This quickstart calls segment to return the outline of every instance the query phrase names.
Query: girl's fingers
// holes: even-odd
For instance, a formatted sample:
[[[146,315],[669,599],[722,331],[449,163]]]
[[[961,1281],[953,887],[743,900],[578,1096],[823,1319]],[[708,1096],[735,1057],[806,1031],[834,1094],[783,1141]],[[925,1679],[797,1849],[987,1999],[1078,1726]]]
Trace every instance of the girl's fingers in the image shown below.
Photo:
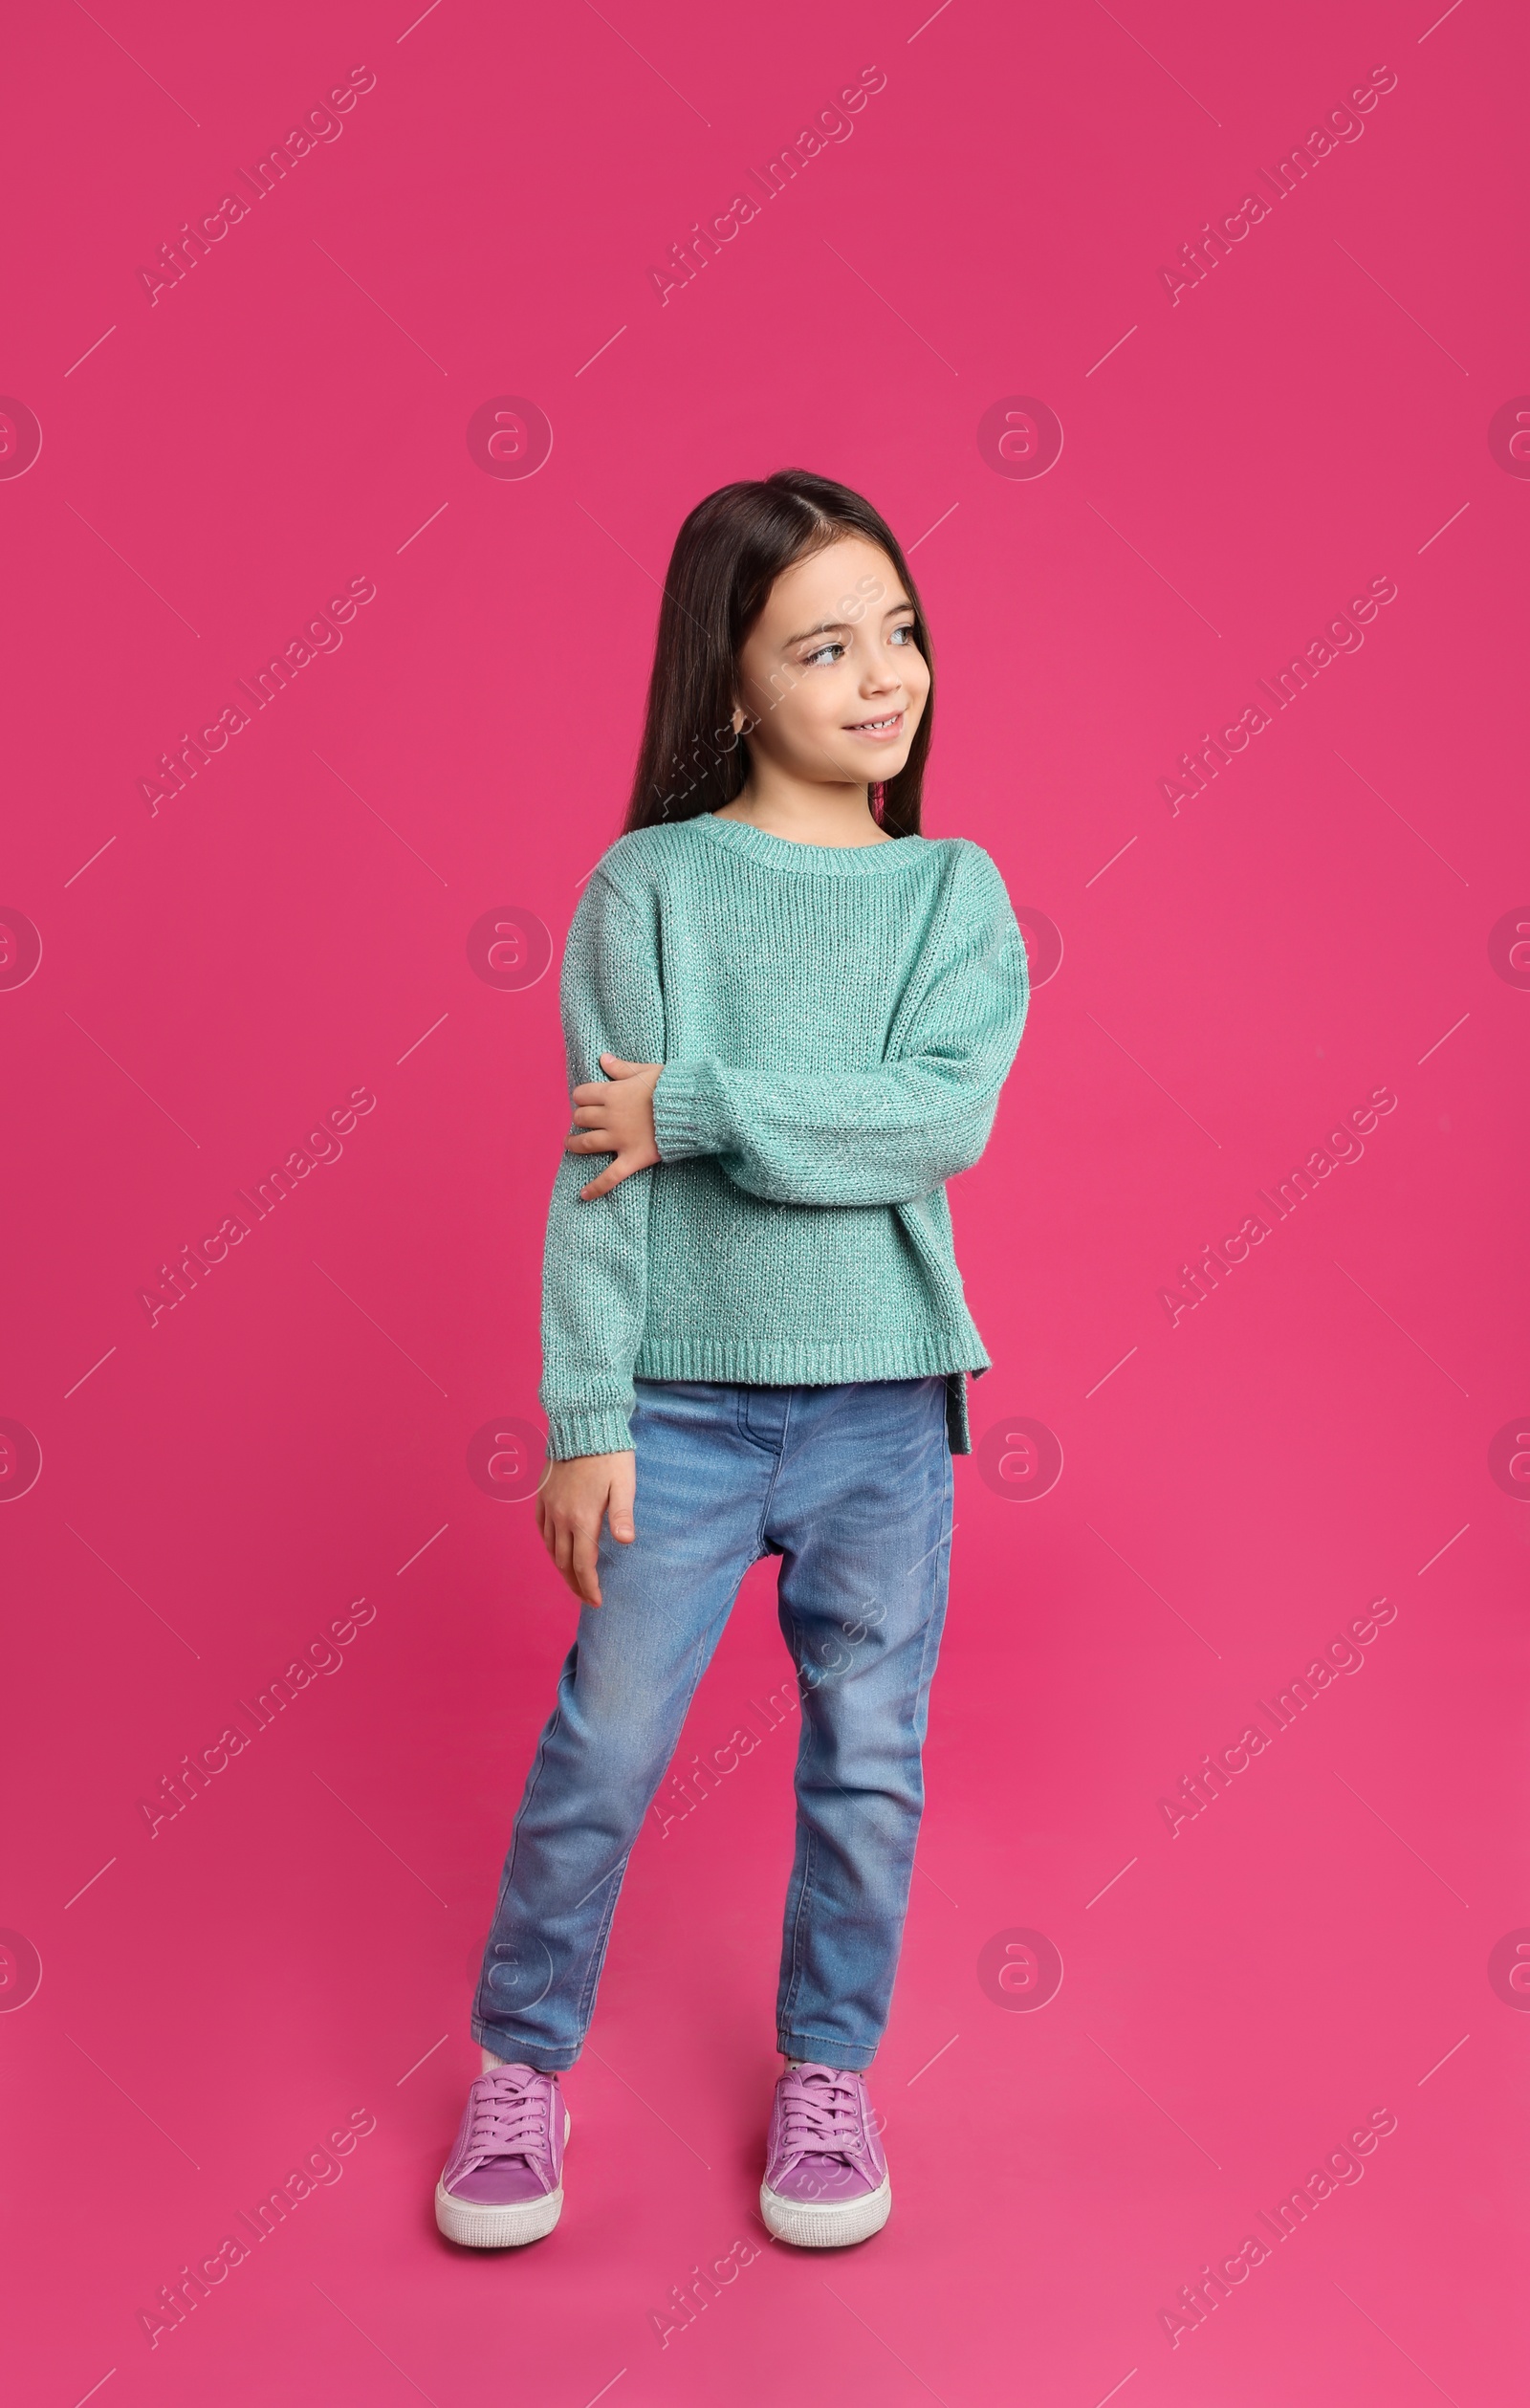
[[[607,1521],[613,1541],[630,1544],[635,1539],[635,1516],[636,1466],[634,1454],[623,1456],[613,1471],[607,1500]]]
[[[550,1517],[543,1527],[543,1535],[557,1572],[571,1592],[581,1601],[597,1608],[601,1604],[597,1568],[599,1526]]]
[[[573,1549],[574,1585],[578,1593],[588,1604],[598,1607],[601,1601],[597,1564],[598,1527],[594,1530],[582,1525],[575,1531]]]
[[[548,1554],[555,1567],[562,1576],[566,1567],[559,1560],[559,1546],[560,1525],[546,1508],[542,1501],[538,1500],[541,1536]]]
[[[617,1160],[593,1182],[580,1191],[581,1200],[591,1200],[607,1193],[630,1174],[635,1166],[626,1161],[625,1157],[618,1156]]]
[[[577,1522],[565,1521],[560,1528],[559,1541],[558,1569],[571,1592],[577,1596],[582,1595],[582,1578],[580,1565],[583,1541],[580,1527]]]

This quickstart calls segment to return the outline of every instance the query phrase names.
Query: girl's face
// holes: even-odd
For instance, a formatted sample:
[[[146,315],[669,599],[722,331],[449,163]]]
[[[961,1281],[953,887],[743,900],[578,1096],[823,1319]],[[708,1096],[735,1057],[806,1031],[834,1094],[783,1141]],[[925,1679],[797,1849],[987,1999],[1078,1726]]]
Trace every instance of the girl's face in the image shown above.
[[[863,536],[846,536],[809,557],[779,576],[739,656],[739,704],[732,726],[746,732],[752,755],[806,783],[868,785],[891,778],[904,767],[929,691],[930,672],[915,642],[915,612],[888,557]]]

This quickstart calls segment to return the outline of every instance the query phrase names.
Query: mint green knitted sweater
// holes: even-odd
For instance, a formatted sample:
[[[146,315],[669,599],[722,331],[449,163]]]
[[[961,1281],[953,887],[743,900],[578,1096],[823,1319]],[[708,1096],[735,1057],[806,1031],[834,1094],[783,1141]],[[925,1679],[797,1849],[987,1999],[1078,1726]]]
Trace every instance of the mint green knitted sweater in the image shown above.
[[[570,1084],[601,1078],[600,1054],[665,1065],[653,1100],[660,1162],[588,1203],[578,1193],[602,1167],[598,1157],[565,1154],[554,1187],[544,1255],[542,1401],[553,1459],[627,1449],[634,1379],[816,1386],[947,1374],[952,1451],[971,1452],[964,1375],[991,1363],[964,1303],[944,1183],[982,1154],[1025,1019],[1029,987],[1024,947],[999,871],[975,843],[910,837],[847,848],[801,844],[707,815],[623,836],[594,870],[572,925],[562,971],[561,1006]]]

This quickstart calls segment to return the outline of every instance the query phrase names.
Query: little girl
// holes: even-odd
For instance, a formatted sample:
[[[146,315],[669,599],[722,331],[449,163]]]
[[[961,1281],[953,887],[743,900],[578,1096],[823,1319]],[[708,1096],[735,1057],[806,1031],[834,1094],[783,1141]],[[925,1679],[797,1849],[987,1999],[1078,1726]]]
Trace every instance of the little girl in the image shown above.
[[[810,2247],[864,2241],[887,2221],[891,2187],[864,2080],[887,2017],[923,1804],[921,1751],[948,1588],[952,1452],[970,1453],[965,1378],[990,1363],[962,1298],[945,1184],[982,1154],[1027,1013],[1026,955],[1000,874],[975,843],[918,833],[932,703],[931,653],[922,607],[895,536],[864,498],[827,479],[790,470],[710,493],[682,526],[665,587],[644,739],[624,832],[592,874],[567,940],[560,999],[576,1125],[553,1193],[544,1260],[542,1401],[550,1432],[537,1527],[582,1611],[517,1812],[472,2014],[484,2063],[435,2196],[439,2229],[469,2247],[514,2246],[550,2233],[560,2214],[567,2114],[558,2078],[580,2055],[627,1858],[749,1565],[778,1555],[779,1617],[801,1694],[796,1856],[787,1897],[777,2003],[778,2075],[760,2210],[773,2235]]]

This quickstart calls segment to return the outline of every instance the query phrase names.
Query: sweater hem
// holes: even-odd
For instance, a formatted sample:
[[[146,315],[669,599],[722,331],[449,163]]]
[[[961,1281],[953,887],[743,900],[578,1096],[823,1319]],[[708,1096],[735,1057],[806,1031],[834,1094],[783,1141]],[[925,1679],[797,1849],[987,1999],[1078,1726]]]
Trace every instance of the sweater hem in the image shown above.
[[[827,1386],[880,1380],[896,1380],[986,1370],[992,1363],[973,1330],[955,1329],[916,1337],[861,1340],[841,1338],[826,1344],[684,1338],[644,1343],[634,1366],[633,1378],[763,1386]]]

